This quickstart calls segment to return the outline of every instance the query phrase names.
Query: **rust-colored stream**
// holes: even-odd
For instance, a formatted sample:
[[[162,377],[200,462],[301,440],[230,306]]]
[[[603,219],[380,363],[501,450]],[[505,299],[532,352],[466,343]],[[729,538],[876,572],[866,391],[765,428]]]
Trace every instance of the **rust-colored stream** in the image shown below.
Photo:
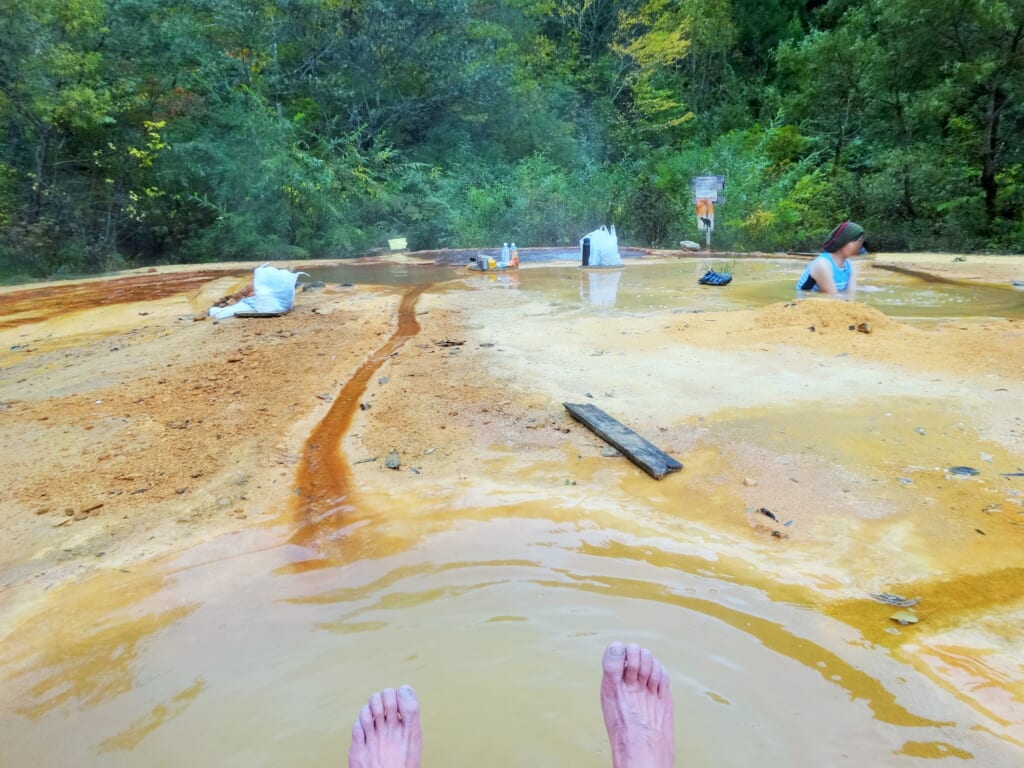
[[[328,524],[337,515],[343,515],[350,494],[351,472],[348,464],[340,449],[341,440],[349,426],[354,412],[358,407],[359,399],[375,372],[411,338],[419,332],[420,327],[415,316],[415,309],[418,298],[428,286],[420,285],[407,289],[400,302],[396,329],[388,341],[372,354],[345,384],[335,398],[328,412],[313,430],[305,444],[297,475],[298,498],[295,504],[295,532],[292,538],[293,543],[308,545],[316,541],[319,527]]]
[[[12,328],[49,319],[79,310],[132,302],[152,301],[196,289],[213,280],[224,277],[241,277],[249,271],[232,270],[219,272],[203,271],[146,274],[103,280],[86,281],[75,285],[42,286],[0,294],[0,328]]]

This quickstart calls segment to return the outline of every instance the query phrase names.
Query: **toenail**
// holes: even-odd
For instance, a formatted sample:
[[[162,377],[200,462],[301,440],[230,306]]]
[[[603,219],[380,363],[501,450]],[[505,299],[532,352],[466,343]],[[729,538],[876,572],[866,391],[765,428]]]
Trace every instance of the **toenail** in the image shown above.
[[[616,656],[621,656],[625,654],[626,650],[624,646],[620,645],[613,645],[608,647],[609,655]]]
[[[402,685],[398,690],[398,694],[403,698],[414,698],[415,695],[413,689],[407,685]]]

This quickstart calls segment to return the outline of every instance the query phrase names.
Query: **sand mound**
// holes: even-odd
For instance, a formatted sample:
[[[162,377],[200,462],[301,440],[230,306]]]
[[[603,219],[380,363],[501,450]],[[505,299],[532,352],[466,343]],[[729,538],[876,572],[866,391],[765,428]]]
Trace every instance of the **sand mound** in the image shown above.
[[[852,325],[854,329],[864,323],[874,332],[894,329],[900,327],[898,323],[881,312],[863,303],[812,298],[771,305],[762,309],[757,318],[758,325],[762,328],[769,329],[790,328],[795,327],[804,328],[813,327],[817,330],[837,330],[848,331]]]

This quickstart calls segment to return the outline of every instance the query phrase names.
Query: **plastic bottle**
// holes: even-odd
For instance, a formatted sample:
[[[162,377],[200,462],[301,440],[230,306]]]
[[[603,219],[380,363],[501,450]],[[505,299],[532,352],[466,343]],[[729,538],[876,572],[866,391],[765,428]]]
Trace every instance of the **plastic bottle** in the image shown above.
[[[510,266],[518,267],[519,263],[518,250],[513,240],[510,247]]]
[[[500,265],[502,268],[506,268],[509,265],[510,253],[509,245],[506,241],[503,245],[501,253]]]
[[[497,268],[497,264],[495,259],[493,256],[489,257],[488,258],[488,268],[493,270],[493,269]]]

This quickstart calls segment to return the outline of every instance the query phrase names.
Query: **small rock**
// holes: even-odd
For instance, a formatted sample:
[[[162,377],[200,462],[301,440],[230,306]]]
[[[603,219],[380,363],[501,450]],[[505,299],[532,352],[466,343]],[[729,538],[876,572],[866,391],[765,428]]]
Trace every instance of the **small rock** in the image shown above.
[[[401,464],[400,454],[396,450],[392,450],[387,456],[385,460],[385,466],[390,469],[397,470],[400,468]]]
[[[365,411],[370,409],[371,407],[372,409],[372,404],[367,401],[363,401],[365,402],[361,402],[359,406],[361,410]]]
[[[327,393],[318,393],[316,397],[326,402],[332,402],[333,396]]]
[[[861,333],[868,334],[872,333],[872,327],[870,323],[866,322],[862,322],[857,325],[857,331]]]
[[[879,602],[890,605],[902,608],[908,608],[920,603],[920,598],[905,598],[899,595],[884,592],[882,593],[869,593],[869,597]]]
[[[966,477],[971,476],[976,476],[980,474],[979,470],[966,466],[954,466],[947,469],[949,474],[956,476]]]
[[[754,479],[749,477],[745,477],[742,482],[744,486],[748,487],[752,487],[757,486],[757,481]]]
[[[917,427],[915,430],[919,435],[924,436],[926,433],[924,428],[922,427]]]
[[[912,612],[908,610],[900,610],[890,616],[891,619],[902,625],[916,624],[919,620],[917,616]]]

